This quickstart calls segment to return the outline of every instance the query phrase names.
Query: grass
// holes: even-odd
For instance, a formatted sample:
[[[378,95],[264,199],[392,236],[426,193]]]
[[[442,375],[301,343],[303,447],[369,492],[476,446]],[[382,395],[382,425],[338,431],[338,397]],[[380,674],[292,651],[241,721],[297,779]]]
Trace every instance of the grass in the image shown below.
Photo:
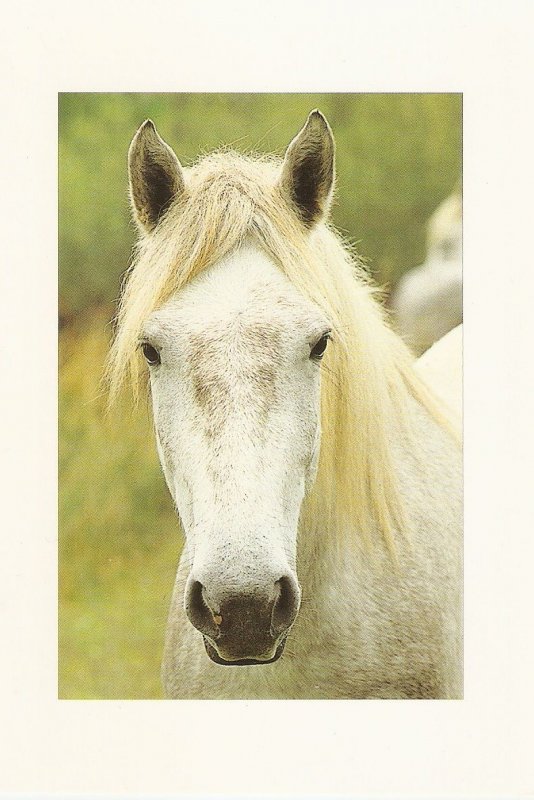
[[[135,411],[126,400],[112,415],[105,415],[105,398],[98,387],[108,343],[108,328],[103,315],[67,328],[60,336],[60,377],[59,636],[59,697],[64,699],[161,698],[159,673],[166,617],[181,544],[177,520],[157,460],[148,408],[144,405]]]

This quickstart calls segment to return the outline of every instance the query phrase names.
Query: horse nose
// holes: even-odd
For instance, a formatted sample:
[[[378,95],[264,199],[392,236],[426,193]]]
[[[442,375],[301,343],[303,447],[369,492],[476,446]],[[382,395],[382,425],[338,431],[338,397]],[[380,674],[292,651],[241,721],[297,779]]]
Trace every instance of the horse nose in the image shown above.
[[[300,604],[300,590],[296,579],[291,575],[284,575],[275,582],[276,596],[271,615],[271,632],[274,637],[278,637],[288,629],[294,622],[298,612]]]
[[[185,609],[188,617],[193,626],[217,645],[217,649],[229,660],[235,660],[258,657],[270,653],[274,645],[293,623],[298,613],[300,602],[300,591],[296,578],[291,574],[284,574],[267,586],[259,588],[218,592],[214,586],[191,577],[188,582],[185,595]]]

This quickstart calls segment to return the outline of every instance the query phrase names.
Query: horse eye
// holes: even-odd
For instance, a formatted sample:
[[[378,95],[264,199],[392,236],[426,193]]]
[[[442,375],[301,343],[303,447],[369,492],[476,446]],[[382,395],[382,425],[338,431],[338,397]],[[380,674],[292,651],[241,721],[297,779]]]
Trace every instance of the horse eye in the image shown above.
[[[322,357],[326,349],[328,341],[330,338],[330,334],[326,332],[311,349],[310,358],[316,360],[320,360]]]
[[[160,356],[158,352],[153,346],[146,342],[142,343],[142,349],[144,356],[147,361],[149,365],[153,366],[161,363]]]

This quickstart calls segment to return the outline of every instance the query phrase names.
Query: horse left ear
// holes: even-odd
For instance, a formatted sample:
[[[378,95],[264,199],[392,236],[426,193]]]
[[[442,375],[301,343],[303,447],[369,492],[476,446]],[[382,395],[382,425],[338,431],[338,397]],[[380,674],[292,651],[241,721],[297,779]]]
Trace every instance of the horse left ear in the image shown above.
[[[326,119],[319,110],[314,110],[310,114],[305,125],[290,144],[286,152],[281,174],[280,189],[295,209],[303,223],[310,228],[328,214],[334,182],[334,163],[335,147],[332,132]]]
[[[146,120],[140,127],[131,143],[128,155],[128,163],[130,194],[135,220],[142,231],[151,233],[173,200],[183,193],[185,184],[182,168],[174,152],[161,138],[151,120]]]

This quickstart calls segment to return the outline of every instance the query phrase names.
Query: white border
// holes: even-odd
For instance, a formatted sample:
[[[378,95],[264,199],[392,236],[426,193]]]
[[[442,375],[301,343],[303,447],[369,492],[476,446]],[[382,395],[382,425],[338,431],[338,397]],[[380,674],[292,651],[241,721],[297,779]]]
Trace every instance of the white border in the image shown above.
[[[2,489],[7,509],[0,547],[1,671],[0,794],[104,793],[119,796],[204,795],[367,796],[526,796],[534,792],[531,725],[534,712],[532,618],[533,513],[532,508],[533,443],[531,409],[534,384],[532,365],[532,196],[531,5],[527,2],[390,2],[354,3],[252,2],[155,3],[94,1],[90,4],[28,2],[3,13],[3,101],[2,196],[5,225],[0,291],[2,329]],[[56,642],[56,103],[57,91],[463,91],[465,119],[465,213],[466,579],[466,697],[465,701],[241,702],[57,701]]]

